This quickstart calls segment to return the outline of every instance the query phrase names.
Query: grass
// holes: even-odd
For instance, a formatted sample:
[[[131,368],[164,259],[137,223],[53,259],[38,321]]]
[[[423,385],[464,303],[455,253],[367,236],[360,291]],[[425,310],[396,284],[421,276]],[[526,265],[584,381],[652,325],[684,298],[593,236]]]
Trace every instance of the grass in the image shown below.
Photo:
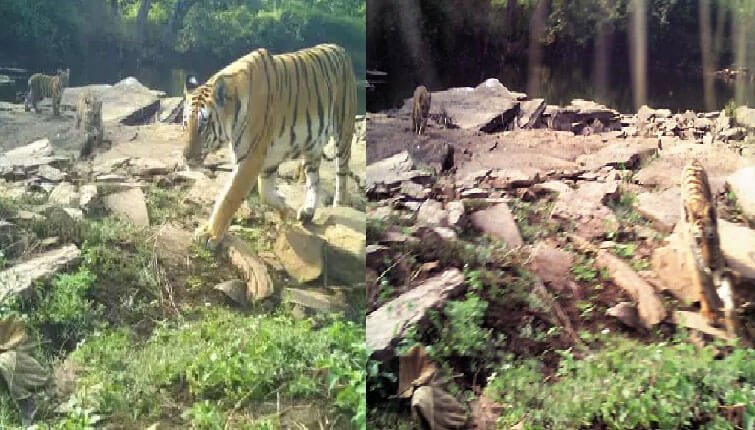
[[[76,390],[60,398],[51,387],[38,395],[35,422],[43,428],[66,429],[103,428],[146,428],[160,420],[184,428],[210,429],[221,428],[272,429],[294,424],[278,413],[275,405],[279,399],[284,411],[309,407],[308,415],[330,420],[337,419],[341,426],[363,428],[366,420],[364,326],[333,317],[295,320],[284,306],[267,315],[255,307],[250,315],[218,306],[204,308],[209,297],[219,295],[210,288],[230,271],[228,262],[194,243],[187,257],[190,265],[171,269],[165,266],[155,245],[155,231],[150,228],[140,228],[103,214],[77,222],[59,211],[46,212],[46,221],[17,220],[17,234],[30,246],[50,236],[60,237],[62,243],[74,243],[82,250],[79,264],[34,287],[36,292],[26,299],[17,298],[0,305],[0,318],[15,313],[25,321],[27,332],[36,345],[31,354],[49,370],[65,361],[78,367]],[[194,212],[183,200],[182,192],[151,188],[146,195],[151,222],[190,222]],[[5,387],[0,383],[0,428],[17,428],[21,423],[21,413]],[[0,219],[42,203],[32,195],[13,200],[0,198]],[[16,263],[23,253],[7,254],[6,237],[0,236],[0,268]],[[179,270],[187,285],[171,285],[167,270]],[[185,288],[189,293],[174,297],[174,290]],[[268,238],[254,235],[259,243]]]
[[[527,202],[518,198],[512,201],[510,205],[518,227],[524,241],[529,244],[534,243],[546,237],[554,235],[558,231],[558,226],[554,223],[550,222],[550,215],[554,204],[543,200],[539,200],[535,202]]]
[[[693,345],[682,342],[674,342],[646,345],[618,336],[605,338],[605,347],[581,360],[576,360],[570,351],[563,351],[555,383],[545,382],[538,362],[534,360],[505,361],[490,380],[484,394],[504,407],[499,424],[505,427],[524,421],[524,429],[565,428],[581,429],[596,428],[621,429],[650,428],[666,429],[685,428],[734,428],[720,416],[719,405],[746,404],[746,419],[751,423],[755,418],[755,349],[738,349],[724,359],[717,359],[715,348],[706,347],[699,350]]]
[[[634,208],[638,197],[634,193],[625,191],[623,191],[617,201],[608,201],[607,206],[614,211],[618,221],[623,225],[629,226],[638,225],[645,225],[649,222]]]

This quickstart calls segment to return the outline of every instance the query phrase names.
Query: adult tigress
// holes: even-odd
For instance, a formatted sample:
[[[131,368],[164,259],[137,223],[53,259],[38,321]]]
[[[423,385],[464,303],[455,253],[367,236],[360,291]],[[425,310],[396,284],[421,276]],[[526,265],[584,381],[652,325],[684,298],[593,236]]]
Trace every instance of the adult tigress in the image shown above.
[[[201,227],[196,233],[213,248],[222,241],[233,215],[256,183],[262,201],[277,209],[284,217],[292,216],[274,182],[278,166],[282,161],[303,158],[306,178],[304,203],[296,213],[297,219],[304,222],[311,220],[318,202],[319,170],[324,145],[332,135],[336,140],[336,173],[334,207],[344,201],[347,177],[352,175],[348,167],[356,110],[356,83],[349,54],[342,48],[332,44],[323,44],[291,53],[272,55],[265,49],[258,49],[226,66],[193,91],[188,122],[188,140],[184,155],[190,164],[198,163],[212,150],[224,143],[229,144],[235,167],[230,180],[218,196],[207,225]]]
[[[38,113],[37,103],[46,97],[52,97],[53,114],[57,116],[60,112],[59,109],[63,91],[68,85],[69,81],[70,69],[62,70],[59,69],[55,76],[51,76],[40,73],[35,73],[28,79],[29,91],[25,101],[25,109],[28,113],[33,106],[35,112]]]

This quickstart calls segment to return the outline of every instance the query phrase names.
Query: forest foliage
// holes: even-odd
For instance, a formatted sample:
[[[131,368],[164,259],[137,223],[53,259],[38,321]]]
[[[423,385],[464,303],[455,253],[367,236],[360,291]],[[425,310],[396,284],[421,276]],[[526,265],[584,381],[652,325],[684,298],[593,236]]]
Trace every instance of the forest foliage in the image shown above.
[[[224,64],[257,47],[265,47],[275,53],[299,49],[321,43],[337,43],[349,50],[357,71],[365,69],[365,22],[366,0],[66,0],[2,0],[0,4],[0,16],[4,17],[0,30],[0,39],[4,41],[0,61],[28,65],[61,64],[94,55],[98,56],[115,54],[115,59],[137,58],[142,62],[155,63],[202,57],[208,62]]]

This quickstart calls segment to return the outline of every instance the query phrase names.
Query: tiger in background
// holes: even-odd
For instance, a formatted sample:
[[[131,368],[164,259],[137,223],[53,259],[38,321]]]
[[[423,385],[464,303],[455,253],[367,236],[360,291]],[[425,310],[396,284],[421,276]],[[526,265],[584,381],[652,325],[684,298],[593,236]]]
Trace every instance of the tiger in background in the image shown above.
[[[221,144],[228,144],[235,167],[230,179],[218,197],[207,224],[199,228],[196,234],[214,248],[222,241],[233,215],[256,183],[262,201],[279,211],[282,217],[294,217],[275,187],[275,177],[280,163],[287,160],[304,158],[305,184],[305,200],[295,215],[298,220],[305,222],[312,220],[319,196],[319,168],[323,155],[323,148],[331,136],[336,139],[334,207],[345,202],[346,177],[354,177],[349,168],[357,102],[355,77],[349,55],[342,47],[332,44],[323,44],[291,53],[272,55],[265,49],[258,49],[239,59],[219,71],[193,92],[187,124],[188,138],[184,156],[190,165],[198,163]]]
[[[423,134],[426,128],[428,116],[429,116],[431,101],[431,96],[425,86],[420,86],[415,89],[413,96],[412,125],[413,133],[419,135]]]
[[[52,98],[53,115],[58,116],[60,113],[60,104],[63,91],[67,88],[69,83],[70,69],[65,70],[58,69],[57,74],[53,76],[37,73],[33,74],[28,80],[29,92],[25,101],[25,110],[28,112],[33,107],[36,114],[40,112],[36,104],[47,96]]]
[[[104,134],[102,116],[102,102],[93,92],[86,90],[80,96],[78,101],[75,115],[76,121],[76,128],[79,129],[83,120],[84,126],[84,143],[79,154],[83,157],[90,155],[95,148],[101,146]]]
[[[693,159],[683,168],[681,182],[682,210],[682,219],[685,223],[685,230],[692,270],[692,280],[696,289],[700,291],[701,314],[709,323],[716,324],[723,308],[726,328],[730,335],[736,334],[734,294],[734,282],[737,274],[727,266],[720,245],[715,201],[711,191],[706,171],[698,159]]]

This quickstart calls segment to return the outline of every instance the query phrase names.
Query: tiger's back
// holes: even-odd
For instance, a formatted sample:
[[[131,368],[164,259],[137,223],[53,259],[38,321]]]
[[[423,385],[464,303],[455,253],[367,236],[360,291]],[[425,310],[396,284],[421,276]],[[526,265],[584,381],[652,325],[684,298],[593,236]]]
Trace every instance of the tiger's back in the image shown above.
[[[706,171],[698,160],[694,159],[683,168],[681,181],[682,209],[682,219],[685,224],[685,231],[692,271],[692,279],[695,286],[700,292],[701,312],[709,321],[715,321],[718,312],[725,306],[728,316],[731,305],[732,272],[727,268],[720,244],[715,202],[712,195]],[[723,303],[717,289],[722,287],[727,303]]]
[[[230,183],[218,199],[208,224],[210,237],[217,240],[224,234],[231,217],[244,197],[257,181],[260,195],[265,202],[285,212],[285,204],[275,188],[274,181],[278,166],[282,161],[303,158],[306,181],[305,201],[296,216],[305,221],[312,218],[318,200],[319,168],[324,147],[331,136],[336,140],[336,176],[334,206],[344,200],[346,177],[350,176],[349,163],[356,111],[356,82],[350,58],[344,49],[336,45],[323,44],[291,53],[271,55],[264,49],[258,49],[226,66],[192,92],[188,122],[189,137],[184,155],[188,161],[197,161],[221,144],[229,144],[237,168]]]

